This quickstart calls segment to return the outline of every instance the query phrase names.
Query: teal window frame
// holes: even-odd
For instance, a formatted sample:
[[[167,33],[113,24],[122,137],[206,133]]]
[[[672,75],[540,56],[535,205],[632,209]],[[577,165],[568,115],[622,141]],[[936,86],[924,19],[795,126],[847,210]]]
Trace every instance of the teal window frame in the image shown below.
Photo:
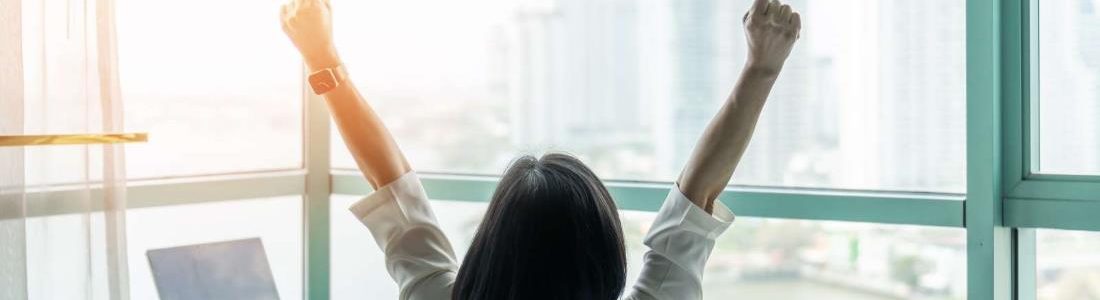
[[[1016,227],[1100,231],[1100,221],[1094,212],[1100,212],[1100,176],[1076,175],[1040,174],[1037,157],[1039,152],[1038,135],[1039,79],[1039,24],[1038,3],[1043,0],[1027,1],[1005,18],[1018,40],[1007,41],[1006,51],[1011,51],[1012,58],[1005,61],[1006,81],[1014,84],[1005,87],[1005,118],[1003,131],[1005,138],[1004,184],[1006,188],[1006,224]]]

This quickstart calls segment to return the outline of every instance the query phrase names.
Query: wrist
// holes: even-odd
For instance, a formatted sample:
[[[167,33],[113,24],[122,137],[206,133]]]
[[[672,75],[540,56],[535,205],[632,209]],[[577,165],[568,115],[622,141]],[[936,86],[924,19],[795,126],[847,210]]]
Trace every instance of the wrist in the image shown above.
[[[304,61],[311,72],[335,67],[342,64],[341,60],[335,50],[330,48],[326,50],[311,54],[304,55]]]
[[[743,72],[746,75],[761,78],[777,78],[782,66],[772,66],[750,62],[745,65]]]

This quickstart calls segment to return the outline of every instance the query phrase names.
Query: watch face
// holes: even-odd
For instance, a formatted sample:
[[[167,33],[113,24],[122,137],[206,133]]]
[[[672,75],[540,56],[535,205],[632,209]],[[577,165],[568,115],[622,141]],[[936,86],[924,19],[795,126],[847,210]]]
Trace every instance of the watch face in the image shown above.
[[[327,92],[337,87],[338,83],[331,69],[326,69],[314,73],[309,76],[309,82],[311,86],[315,93],[319,95]]]

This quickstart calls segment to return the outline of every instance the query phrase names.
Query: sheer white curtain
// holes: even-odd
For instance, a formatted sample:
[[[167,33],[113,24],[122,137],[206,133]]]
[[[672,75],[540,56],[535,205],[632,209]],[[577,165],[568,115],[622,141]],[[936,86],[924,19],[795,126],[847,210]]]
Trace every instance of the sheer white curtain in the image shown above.
[[[0,147],[0,299],[128,299],[125,229],[125,182],[124,153],[121,145],[78,145],[70,146]],[[112,0],[0,0],[0,135],[107,133],[122,131],[122,111],[117,82]]]

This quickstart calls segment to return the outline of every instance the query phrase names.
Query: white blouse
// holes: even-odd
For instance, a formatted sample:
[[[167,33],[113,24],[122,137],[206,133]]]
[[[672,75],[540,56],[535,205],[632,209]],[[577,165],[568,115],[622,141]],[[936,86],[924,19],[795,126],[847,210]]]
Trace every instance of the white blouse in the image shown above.
[[[440,229],[420,180],[414,172],[409,172],[395,181],[384,186],[351,206],[350,210],[370,231],[385,255],[386,268],[400,288],[400,299],[449,299],[458,269],[458,264],[450,243]],[[645,254],[643,269],[632,290],[628,291],[623,299],[702,299],[702,271],[718,237],[732,222],[735,216],[720,202],[715,203],[713,216],[695,205],[677,188],[670,191],[644,241],[650,250]]]

